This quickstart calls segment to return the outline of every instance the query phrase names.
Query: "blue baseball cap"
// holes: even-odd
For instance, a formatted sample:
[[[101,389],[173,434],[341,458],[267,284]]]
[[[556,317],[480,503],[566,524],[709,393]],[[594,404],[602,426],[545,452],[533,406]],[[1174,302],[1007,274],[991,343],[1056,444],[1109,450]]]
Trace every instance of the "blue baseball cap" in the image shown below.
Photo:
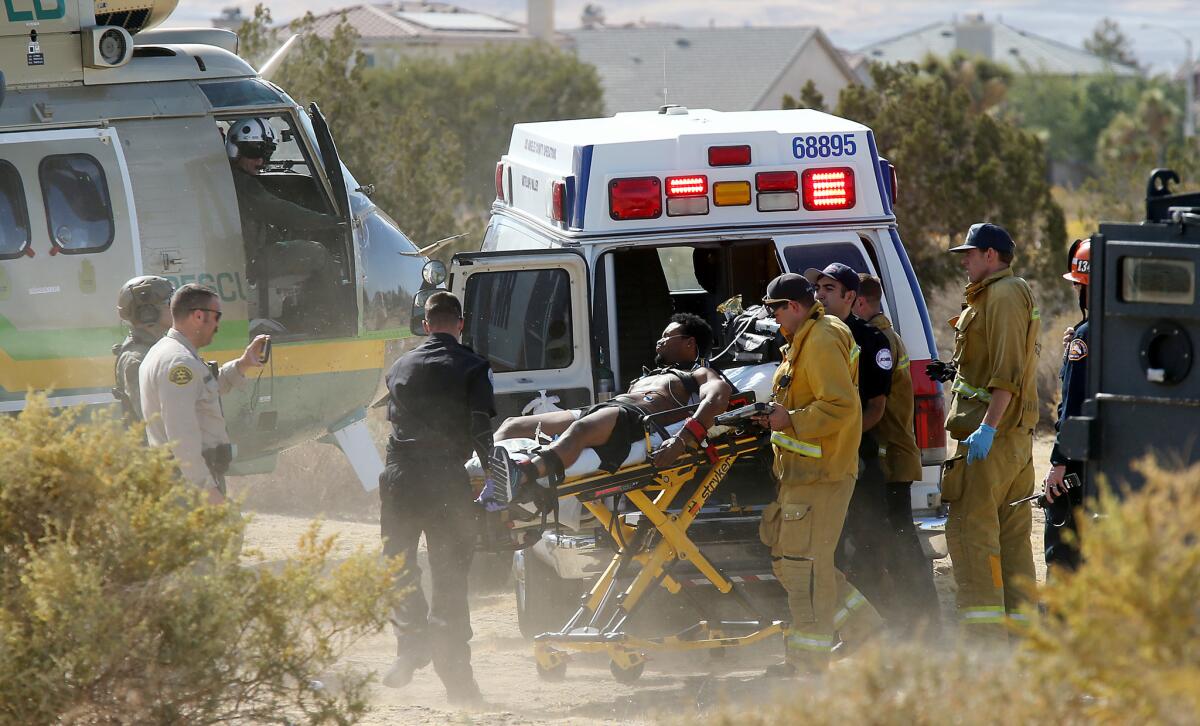
[[[951,252],[964,252],[971,249],[977,249],[981,250],[994,249],[1000,252],[1012,253],[1015,249],[1015,244],[1008,232],[1000,226],[986,222],[973,224],[968,232],[964,243],[949,250]]]
[[[857,272],[844,263],[835,262],[822,269],[810,268],[805,271],[804,276],[809,282],[815,286],[821,277],[828,277],[842,284],[846,289],[857,293],[860,289],[860,279]]]

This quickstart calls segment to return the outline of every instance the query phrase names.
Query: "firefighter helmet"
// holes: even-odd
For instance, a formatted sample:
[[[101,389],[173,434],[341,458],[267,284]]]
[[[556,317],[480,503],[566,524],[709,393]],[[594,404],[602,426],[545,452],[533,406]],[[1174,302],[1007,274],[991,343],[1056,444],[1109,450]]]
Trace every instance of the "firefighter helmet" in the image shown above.
[[[1089,238],[1075,241],[1069,250],[1069,261],[1070,267],[1069,272],[1063,275],[1064,279],[1077,283],[1085,285],[1089,284],[1090,272],[1090,252],[1091,242]]]

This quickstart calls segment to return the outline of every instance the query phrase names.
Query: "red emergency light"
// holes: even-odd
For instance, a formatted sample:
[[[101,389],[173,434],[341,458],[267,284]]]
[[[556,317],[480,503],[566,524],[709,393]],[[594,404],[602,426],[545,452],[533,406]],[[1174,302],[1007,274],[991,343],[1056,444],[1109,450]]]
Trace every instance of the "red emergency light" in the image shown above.
[[[503,185],[504,167],[503,162],[498,162],[496,166],[495,176],[496,198],[502,202],[506,201],[504,195]]]
[[[775,171],[773,172],[760,172],[755,175],[755,182],[756,190],[760,192],[789,191],[798,191],[798,174],[794,171]]]
[[[557,222],[564,222],[565,195],[565,183],[561,181],[554,181],[552,184],[552,199],[551,220]]]
[[[708,162],[710,166],[718,167],[727,166],[745,166],[751,164],[751,147],[747,145],[736,145],[734,146],[716,146],[708,148]]]
[[[852,208],[856,204],[853,169],[848,167],[826,168],[807,169],[802,173],[803,204],[806,210],[813,211],[838,210]]]
[[[662,213],[662,182],[656,177],[637,177],[633,178],[614,179],[609,182],[610,216],[613,220],[651,219],[660,217]]]
[[[708,181],[705,175],[691,175],[687,176],[666,177],[667,198],[682,197],[691,197],[706,196],[708,189]]]

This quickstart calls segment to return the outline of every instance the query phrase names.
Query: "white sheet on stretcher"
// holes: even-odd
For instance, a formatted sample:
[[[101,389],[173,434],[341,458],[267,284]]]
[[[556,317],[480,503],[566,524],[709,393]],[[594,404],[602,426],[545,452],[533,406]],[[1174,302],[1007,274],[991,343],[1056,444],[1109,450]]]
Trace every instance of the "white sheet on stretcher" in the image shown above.
[[[600,458],[594,449],[588,448],[583,451],[578,459],[569,467],[564,470],[567,479],[581,477],[600,471]],[[583,514],[582,504],[577,497],[560,498],[558,513],[558,521],[561,525],[578,530]],[[536,441],[528,438],[516,438],[496,442],[496,445],[507,448],[514,460],[521,461],[529,458],[529,453],[537,448]],[[630,445],[630,453],[622,464],[622,468],[641,463],[647,459],[647,451],[644,437]],[[484,478],[484,471],[477,456],[472,456],[465,465],[468,475],[475,478]],[[683,427],[683,421],[665,427],[669,434],[674,435]],[[655,432],[651,437],[652,450],[662,444],[662,438]],[[531,513],[535,511],[534,505],[524,505]]]

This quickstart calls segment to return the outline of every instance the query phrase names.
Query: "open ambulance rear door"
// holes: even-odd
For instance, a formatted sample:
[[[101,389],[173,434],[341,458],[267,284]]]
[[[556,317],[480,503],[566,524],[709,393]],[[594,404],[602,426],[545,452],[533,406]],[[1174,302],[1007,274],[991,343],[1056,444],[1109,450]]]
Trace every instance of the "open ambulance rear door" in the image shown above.
[[[451,264],[451,290],[463,301],[465,322],[462,342],[490,360],[499,419],[518,414],[544,390],[547,397],[558,397],[557,407],[564,409],[593,403],[593,382],[589,308],[589,283],[586,261],[581,254],[568,250],[535,249],[455,254]]]

